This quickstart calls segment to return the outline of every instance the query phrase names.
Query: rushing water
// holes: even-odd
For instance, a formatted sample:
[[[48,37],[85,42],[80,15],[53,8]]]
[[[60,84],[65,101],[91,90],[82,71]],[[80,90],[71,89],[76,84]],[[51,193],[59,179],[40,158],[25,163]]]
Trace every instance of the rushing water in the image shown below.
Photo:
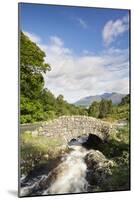
[[[51,194],[68,193],[76,193],[83,192],[87,191],[88,184],[86,180],[86,173],[87,167],[84,161],[84,158],[87,153],[87,152],[83,147],[79,146],[73,146],[73,150],[74,149],[70,154],[69,153],[63,162],[57,167],[57,171],[58,173],[56,178],[52,184],[43,194]]]
[[[43,175],[34,180],[32,184],[28,183],[26,187],[22,187],[21,190],[21,196],[26,196],[34,194],[46,195],[49,194],[57,194],[74,193],[87,192],[88,184],[88,183],[86,179],[87,168],[86,164],[84,160],[85,157],[88,152],[85,148],[81,146],[81,142],[85,141],[85,138],[81,139],[80,137],[79,140],[72,142],[70,147],[72,151],[63,157],[59,165],[55,168],[46,176]],[[43,184],[44,188],[40,189],[39,185],[41,185],[42,180],[45,180]],[[40,190],[40,194],[39,192],[38,190]]]

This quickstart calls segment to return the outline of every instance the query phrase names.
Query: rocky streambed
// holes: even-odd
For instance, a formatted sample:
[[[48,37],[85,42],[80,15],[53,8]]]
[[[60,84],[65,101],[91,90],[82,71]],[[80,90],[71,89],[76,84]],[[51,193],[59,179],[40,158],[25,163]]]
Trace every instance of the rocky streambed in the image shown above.
[[[50,162],[48,166],[42,166],[42,168],[34,169],[34,171],[30,173],[27,177],[22,177],[21,182],[20,196],[34,196],[39,195],[58,194],[73,193],[90,192],[99,191],[102,185],[108,184],[109,179],[112,175],[112,168],[114,165],[114,161],[107,159],[101,151],[101,147],[103,146],[103,141],[95,135],[90,134],[89,137],[85,136],[80,137],[71,140],[68,144],[70,151],[57,160]]]

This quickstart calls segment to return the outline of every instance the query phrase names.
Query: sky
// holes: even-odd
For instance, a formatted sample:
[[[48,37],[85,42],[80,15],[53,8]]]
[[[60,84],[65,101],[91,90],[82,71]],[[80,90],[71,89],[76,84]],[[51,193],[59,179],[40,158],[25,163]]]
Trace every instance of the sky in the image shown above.
[[[61,6],[21,3],[19,6],[19,16],[20,29],[46,53],[45,61],[51,65],[51,71],[46,73],[44,76],[45,84],[45,88],[48,88],[56,97],[61,93],[69,103],[73,103],[82,98],[93,95],[101,94],[107,92],[117,92],[127,94],[129,93],[129,10],[107,9]]]

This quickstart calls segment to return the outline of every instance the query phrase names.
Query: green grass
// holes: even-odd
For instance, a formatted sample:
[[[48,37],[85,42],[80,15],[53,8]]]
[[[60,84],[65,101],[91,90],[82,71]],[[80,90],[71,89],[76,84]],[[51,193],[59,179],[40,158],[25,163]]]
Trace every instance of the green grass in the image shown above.
[[[42,136],[31,136],[33,135],[29,132],[26,132],[22,134],[20,139],[21,147],[21,174],[25,174],[26,175],[35,167],[45,163],[49,162],[50,159],[55,159],[63,153],[62,142],[61,143],[60,139],[55,139]],[[65,150],[66,152],[66,149]]]

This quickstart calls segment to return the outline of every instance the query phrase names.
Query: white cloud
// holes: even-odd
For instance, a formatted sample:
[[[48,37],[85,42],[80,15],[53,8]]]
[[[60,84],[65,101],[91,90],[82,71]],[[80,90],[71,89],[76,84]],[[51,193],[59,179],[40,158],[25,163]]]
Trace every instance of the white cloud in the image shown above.
[[[63,42],[59,37],[55,36],[51,36],[50,38],[52,45],[61,46],[63,46],[64,43]]]
[[[50,63],[52,70],[44,75],[45,81],[45,86],[52,91],[55,96],[58,96],[59,94],[63,94],[65,99],[69,102],[74,102],[86,96],[100,94],[106,92],[113,92],[128,93],[129,89],[129,53],[128,49],[119,49],[109,48],[105,51],[102,52],[98,55],[93,54],[86,52],[88,54],[83,54],[83,51],[79,56],[74,53],[71,49],[65,47],[64,43],[61,38],[55,36],[50,38],[48,45],[44,44],[40,44],[40,47],[45,51],[46,55],[46,62]]]
[[[129,26],[129,17],[127,16],[122,17],[124,18],[118,19],[115,21],[111,20],[106,23],[102,32],[103,39],[106,46],[110,45],[113,41],[115,41],[117,37],[121,35],[126,31],[128,30]]]
[[[66,100],[70,102],[74,102],[83,97],[91,95],[100,94],[104,92],[117,92],[128,93],[128,86],[129,88],[128,79],[128,70],[129,66],[128,59],[128,49],[123,50],[111,48],[103,52],[99,55],[93,55],[91,54],[83,55],[83,53],[79,56],[75,55],[71,50],[62,46],[57,46],[57,48],[50,43],[48,46],[43,46],[47,56],[45,60],[51,64],[52,70],[45,75],[46,82],[46,86],[56,95],[63,94]]]
[[[36,43],[40,43],[41,42],[41,38],[35,34],[27,32],[28,31],[23,31],[25,35],[27,35],[32,41]]]
[[[77,20],[82,28],[87,29],[88,27],[88,25],[86,21],[81,18],[77,18],[76,20]]]

